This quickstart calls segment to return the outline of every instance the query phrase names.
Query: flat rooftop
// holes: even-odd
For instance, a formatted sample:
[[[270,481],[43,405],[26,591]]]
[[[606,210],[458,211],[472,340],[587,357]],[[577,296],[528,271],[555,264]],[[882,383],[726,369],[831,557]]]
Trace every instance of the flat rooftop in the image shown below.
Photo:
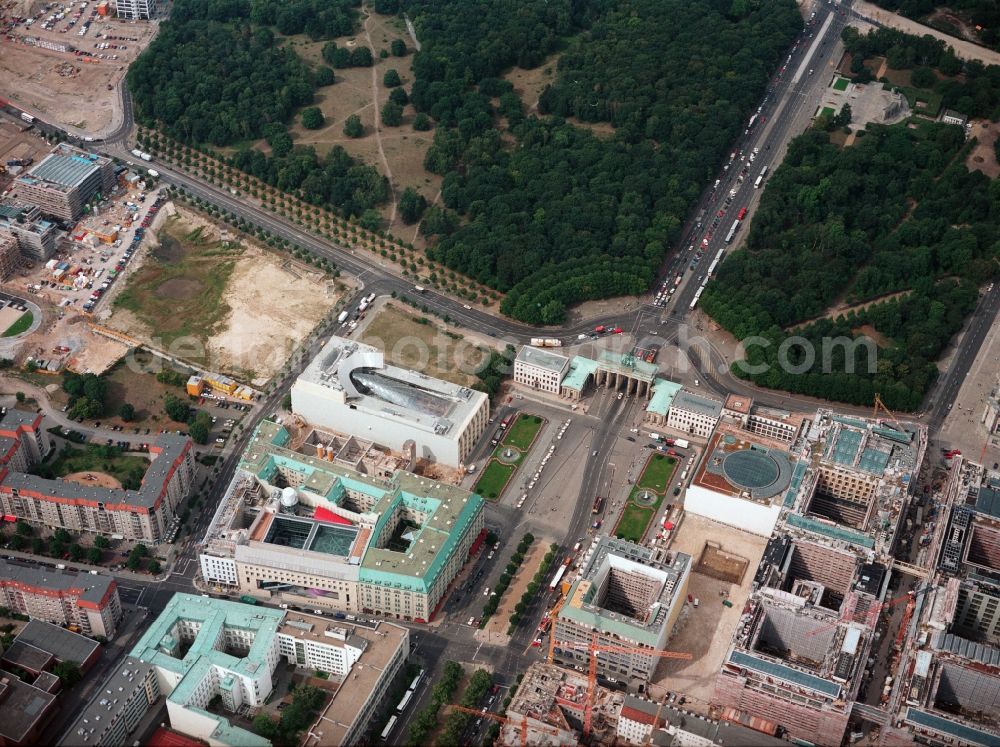
[[[691,557],[684,553],[672,553],[664,564],[653,561],[652,549],[613,537],[601,537],[597,545],[593,547],[578,579],[573,582],[558,616],[580,624],[650,646],[658,645],[677,596],[678,586],[690,569]],[[610,575],[615,574],[640,574],[650,582],[651,595],[643,600],[645,609],[651,612],[643,619],[625,612],[607,608],[599,597],[607,588]]]
[[[304,394],[324,396],[358,410],[401,421],[440,435],[447,433],[454,425],[467,423],[487,398],[483,393],[417,372],[386,364],[383,352],[374,347],[334,335],[299,376],[293,388]],[[298,413],[307,418],[309,413]]]
[[[32,619],[21,631],[15,639],[24,643],[51,654],[59,661],[70,661],[82,664],[100,647],[99,643],[84,636],[47,622]]]
[[[408,652],[408,632],[405,628],[381,621],[373,628],[346,624],[330,625],[318,617],[289,614],[280,630],[296,637],[310,637],[327,645],[336,645],[338,640],[325,634],[331,628],[340,628],[346,635],[345,644],[362,649],[363,653],[329,703],[319,715],[318,722],[322,724],[322,729],[310,729],[302,743],[306,747],[316,747],[342,745],[348,731],[384,672],[389,666],[401,646]],[[288,624],[293,626],[290,631],[285,631]],[[309,630],[302,629],[309,625]]]
[[[787,490],[793,479],[793,463],[788,453],[784,450],[767,446],[741,431],[740,435],[719,431],[712,436],[692,482],[713,491],[731,496],[744,495],[757,502],[767,503]]]
[[[98,744],[99,737],[124,710],[129,700],[125,697],[118,697],[118,702],[114,703],[115,697],[109,699],[108,694],[113,693],[131,694],[154,666],[148,662],[143,662],[132,656],[127,656],[117,666],[80,712],[60,744],[73,746]]]
[[[560,373],[568,365],[569,357],[544,349],[525,345],[520,348],[517,354],[516,360],[532,366],[546,370],[555,373]]]
[[[56,696],[21,681],[14,675],[0,670],[0,710],[3,714],[0,724],[0,737],[6,743],[16,744],[25,740],[31,731],[45,715],[54,702]]]
[[[0,560],[0,586],[14,584],[76,596],[81,600],[95,606],[99,605],[110,592],[115,580],[109,576],[60,570],[16,561]]]
[[[305,477],[298,489],[306,492],[315,508],[340,506],[347,501],[349,491],[368,496],[375,502],[365,516],[376,517],[374,525],[361,525],[357,547],[365,546],[361,568],[361,580],[385,583],[400,583],[413,590],[426,591],[451,556],[456,545],[482,509],[484,503],[482,497],[461,488],[399,470],[389,480],[370,477],[341,464],[290,450],[290,435],[284,427],[271,421],[262,421],[254,431],[239,467],[265,483],[273,484],[282,470],[295,472]],[[382,536],[387,524],[402,512],[421,515],[424,522],[411,530],[406,551],[373,546],[367,539]],[[312,537],[319,536],[329,541],[329,548],[336,549],[338,536],[351,528],[321,523]],[[304,543],[303,548],[317,550]],[[303,542],[317,542],[306,537]]]
[[[39,182],[48,187],[62,187],[67,191],[80,185],[97,170],[111,161],[107,158],[75,148],[67,144],[63,143],[29,170],[26,175],[19,177],[17,181],[26,183]]]
[[[683,389],[674,396],[671,407],[697,413],[705,416],[717,418],[721,415],[723,405],[722,402]]]

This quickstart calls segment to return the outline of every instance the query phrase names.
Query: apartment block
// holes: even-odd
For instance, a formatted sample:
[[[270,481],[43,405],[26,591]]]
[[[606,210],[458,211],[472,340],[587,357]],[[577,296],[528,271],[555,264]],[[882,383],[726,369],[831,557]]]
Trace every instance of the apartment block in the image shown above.
[[[194,473],[192,443],[189,438],[168,434],[160,435],[148,450],[152,459],[139,489],[131,490],[96,487],[57,479],[49,479],[30,474],[25,470],[40,461],[50,448],[48,435],[41,425],[41,416],[8,409],[0,418],[0,507],[4,514],[53,528],[59,527],[78,532],[91,532],[156,543],[163,540],[179,504],[185,499],[190,489]]]
[[[122,612],[116,581],[108,576],[66,571],[15,561],[0,560],[0,605],[29,617],[60,625],[75,626],[85,635],[110,639],[115,636]]]
[[[0,230],[0,281],[7,280],[20,266],[22,260],[19,243],[16,236],[10,233],[5,233]]]

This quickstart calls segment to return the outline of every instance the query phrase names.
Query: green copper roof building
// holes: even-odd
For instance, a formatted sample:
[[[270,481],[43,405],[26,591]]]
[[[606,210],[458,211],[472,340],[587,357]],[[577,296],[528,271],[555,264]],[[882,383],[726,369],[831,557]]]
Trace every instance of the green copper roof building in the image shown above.
[[[204,578],[216,584],[239,587],[239,592],[300,607],[376,613],[416,621],[428,621],[483,530],[483,499],[464,489],[399,469],[384,469],[376,476],[331,457],[322,445],[338,438],[325,432],[318,440],[314,430],[303,439],[303,428],[287,428],[271,421],[261,422],[251,439],[229,492],[210,527],[201,560]]]

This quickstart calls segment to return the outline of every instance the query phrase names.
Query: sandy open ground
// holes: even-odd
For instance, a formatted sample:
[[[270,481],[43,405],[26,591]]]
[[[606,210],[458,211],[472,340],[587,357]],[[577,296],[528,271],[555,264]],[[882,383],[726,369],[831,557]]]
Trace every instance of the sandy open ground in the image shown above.
[[[689,699],[692,710],[707,713],[709,704],[713,699],[715,681],[748,597],[754,574],[766,544],[766,539],[687,513],[670,548],[691,555],[693,565],[701,558],[707,541],[716,543],[720,549],[749,561],[740,586],[695,572],[690,575],[688,594],[701,600],[697,610],[689,604],[683,610],[678,633],[668,644],[668,650],[693,654],[693,660],[663,660],[658,668],[653,693],[657,695],[669,690],[681,692]],[[724,598],[719,592],[728,592],[732,607],[722,605]]]
[[[117,88],[129,65],[150,42],[158,28],[157,23],[136,23],[96,17],[83,37],[78,35],[82,22],[64,32],[68,19],[56,23],[54,28],[44,31],[37,22],[30,29],[22,24],[14,29],[15,42],[4,36],[0,41],[0,96],[44,119],[97,135],[114,129],[121,123],[120,100]],[[24,43],[31,38],[67,44],[87,55],[45,49]],[[111,42],[127,49],[96,50],[94,45],[104,43],[106,35],[120,38]],[[118,60],[97,58],[97,54],[118,55]],[[32,7],[37,10],[42,4],[34,3]]]
[[[254,243],[243,241],[238,246],[234,240],[231,250],[218,261],[236,261],[217,307],[226,310],[212,326],[212,333],[206,336],[197,318],[187,319],[185,323],[191,334],[171,342],[172,353],[203,370],[217,370],[254,385],[262,385],[287,361],[291,352],[334,305],[339,295],[338,283],[312,267],[266,250]],[[115,307],[107,326],[160,349],[163,345],[154,324],[121,307]],[[197,294],[200,282],[195,274],[210,264],[214,251],[210,246],[188,274],[166,280],[155,291],[158,301],[176,298],[179,302],[188,301],[192,290]],[[222,236],[221,228],[194,211],[174,206],[178,213],[178,233],[192,232],[200,228],[202,241],[218,242]],[[151,255],[157,250],[158,240],[151,235],[148,247],[139,252],[140,263],[132,270],[123,287],[145,277],[143,269],[148,263],[158,263]]]
[[[109,488],[121,488],[121,483],[115,478],[105,473],[89,471],[72,473],[62,478],[63,480],[89,486]]]

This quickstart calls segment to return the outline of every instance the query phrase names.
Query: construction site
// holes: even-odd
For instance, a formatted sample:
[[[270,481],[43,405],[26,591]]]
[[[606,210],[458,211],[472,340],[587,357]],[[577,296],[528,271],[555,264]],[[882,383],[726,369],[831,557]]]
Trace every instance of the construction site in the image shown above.
[[[0,7],[0,95],[16,107],[44,120],[77,129],[95,137],[111,131],[122,123],[121,99],[118,88],[130,64],[148,45],[159,27],[156,21],[135,23],[115,18],[112,12],[102,15],[97,1],[67,10],[36,0],[5,0]]]

